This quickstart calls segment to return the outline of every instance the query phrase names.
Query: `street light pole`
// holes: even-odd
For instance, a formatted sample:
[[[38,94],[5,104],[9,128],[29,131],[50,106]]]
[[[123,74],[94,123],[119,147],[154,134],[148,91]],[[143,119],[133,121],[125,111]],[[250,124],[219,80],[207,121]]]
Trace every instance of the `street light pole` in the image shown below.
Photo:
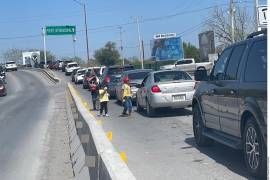
[[[88,31],[87,20],[86,7],[85,3],[80,2],[76,0],[73,0],[73,1],[82,6],[83,6],[84,12],[84,20],[85,26],[86,40],[87,54],[87,61],[89,65],[90,62],[89,47],[88,38]]]
[[[230,0],[230,14],[231,18],[230,16],[231,20],[231,33],[232,43],[236,42],[235,41],[235,36],[234,31],[235,27],[233,26],[235,26],[234,22],[235,10],[234,1],[232,0]]]
[[[76,41],[76,36],[74,34],[72,37],[73,45],[73,49],[74,59],[76,56],[76,43],[75,45]]]
[[[254,6],[255,4],[254,9],[254,13],[256,25],[256,31],[259,31],[260,29],[258,26],[258,11],[259,1],[257,0],[255,0],[255,2]]]
[[[43,28],[42,28],[43,42],[44,56],[44,64],[46,68],[47,66],[47,61],[46,46],[46,31],[45,27]]]
[[[140,30],[139,17],[136,17],[137,30],[139,43],[139,48],[140,56],[141,64],[141,68],[144,69],[144,62],[142,50],[142,41],[141,34]]]
[[[122,36],[123,30],[122,32],[122,28],[120,25],[119,29],[120,37],[120,45],[121,55],[122,63],[123,67],[125,63],[124,61],[123,48],[123,40]]]

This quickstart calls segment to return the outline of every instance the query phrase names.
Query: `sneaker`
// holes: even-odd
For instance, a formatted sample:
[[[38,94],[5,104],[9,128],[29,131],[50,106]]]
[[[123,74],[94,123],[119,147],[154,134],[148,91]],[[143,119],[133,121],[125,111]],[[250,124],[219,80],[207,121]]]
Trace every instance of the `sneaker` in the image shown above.
[[[104,116],[109,117],[109,115],[107,114]]]
[[[123,113],[122,112],[121,117],[125,117],[129,115],[127,113]]]

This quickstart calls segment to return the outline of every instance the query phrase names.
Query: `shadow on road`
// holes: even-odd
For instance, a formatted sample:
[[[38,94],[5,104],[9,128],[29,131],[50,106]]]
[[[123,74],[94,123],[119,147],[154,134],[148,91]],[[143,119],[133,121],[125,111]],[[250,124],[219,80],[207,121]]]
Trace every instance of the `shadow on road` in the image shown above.
[[[163,108],[159,108],[161,109],[157,109],[154,116],[150,118],[154,118],[169,117],[185,116],[189,116],[192,115],[192,111],[188,109],[182,109],[184,108],[179,109]],[[137,112],[140,114],[146,117],[148,117],[146,113],[146,110],[145,110],[141,112]]]
[[[246,168],[245,167],[242,151],[236,150],[219,143],[216,142],[212,145],[208,147],[199,147],[196,145],[194,137],[190,137],[185,139],[185,142],[191,146],[197,149],[202,153],[206,155],[217,162],[219,164],[221,164],[232,171],[233,172],[242,176],[250,180],[264,180],[267,178],[258,179],[251,177],[248,173]]]

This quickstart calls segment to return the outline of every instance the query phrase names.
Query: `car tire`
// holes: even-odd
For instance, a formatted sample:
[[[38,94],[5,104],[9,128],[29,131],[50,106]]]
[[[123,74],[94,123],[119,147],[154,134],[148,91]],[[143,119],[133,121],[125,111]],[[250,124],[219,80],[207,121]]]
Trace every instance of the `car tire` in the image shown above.
[[[193,108],[193,130],[195,141],[198,146],[207,146],[213,143],[213,140],[203,135],[203,131],[205,128],[202,119],[200,110],[198,105],[195,105]]]
[[[155,109],[151,107],[151,106],[148,100],[146,100],[146,108],[147,116],[149,117],[153,117],[155,112]]]
[[[142,112],[143,110],[143,109],[139,103],[138,99],[136,97],[136,104],[137,112]]]
[[[267,170],[267,152],[262,135],[253,117],[251,117],[247,120],[244,131],[242,135],[243,141],[243,148],[245,164],[248,170],[252,176],[258,177],[262,177],[266,176]]]

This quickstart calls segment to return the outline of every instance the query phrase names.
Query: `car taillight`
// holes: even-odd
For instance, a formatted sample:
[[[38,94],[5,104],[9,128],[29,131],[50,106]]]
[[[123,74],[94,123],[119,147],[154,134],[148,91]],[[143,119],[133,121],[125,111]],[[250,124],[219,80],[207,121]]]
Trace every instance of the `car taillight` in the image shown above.
[[[109,83],[110,81],[110,77],[108,76],[106,76],[104,80],[106,82],[104,83]]]
[[[160,88],[156,85],[152,87],[151,90],[153,93],[157,93],[161,92]]]

